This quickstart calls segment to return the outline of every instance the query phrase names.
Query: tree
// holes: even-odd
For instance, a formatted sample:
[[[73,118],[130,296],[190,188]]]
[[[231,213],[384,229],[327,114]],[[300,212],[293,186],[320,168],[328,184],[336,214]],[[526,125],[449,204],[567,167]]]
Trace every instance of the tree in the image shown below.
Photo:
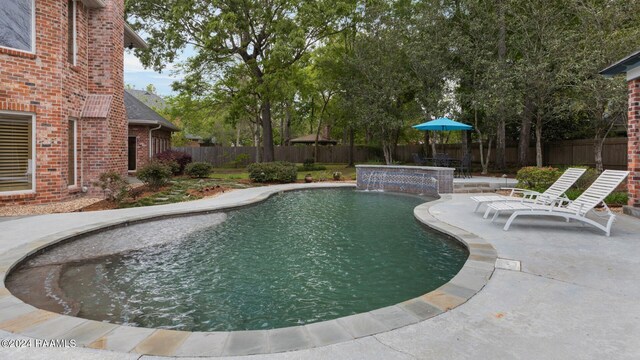
[[[571,12],[567,11],[567,0],[554,0],[543,2],[514,2],[511,8],[511,21],[514,31],[512,38],[512,46],[514,50],[514,63],[513,80],[516,84],[515,88],[519,90],[519,111],[521,119],[520,129],[518,161],[521,166],[526,165],[528,161],[527,157],[530,140],[530,132],[533,121],[535,126],[536,152],[536,164],[539,168],[543,165],[542,140],[544,123],[550,119],[549,112],[553,110],[552,104],[559,91],[566,85],[563,78],[563,72],[571,60],[570,56],[571,52],[567,47],[565,36],[573,24]]]
[[[602,152],[604,141],[614,126],[625,124],[627,115],[626,82],[623,78],[606,79],[599,75],[598,71],[626,54],[628,50],[637,45],[637,40],[640,36],[637,15],[640,10],[640,3],[634,1],[614,0],[610,1],[592,0],[573,2],[571,10],[576,16],[576,25],[569,34],[574,45],[575,59],[571,72],[574,78],[571,85],[572,112],[586,114],[588,120],[587,124],[594,141],[594,157],[596,168],[600,173],[603,169]]]
[[[150,93],[156,94],[157,90],[155,86],[152,84],[148,84],[145,88],[146,91]]]
[[[459,85],[456,92],[456,97],[460,107],[459,117],[462,121],[473,124],[480,152],[480,159],[483,174],[488,174],[492,144],[504,123],[498,117],[502,104],[506,101],[501,97],[509,93],[503,88],[509,84],[505,81],[506,76],[495,76],[504,69],[498,60],[496,41],[499,31],[496,27],[498,13],[495,8],[479,0],[469,0],[464,2],[455,2],[452,20],[453,29],[456,31],[454,52],[455,60],[453,64],[455,70],[454,74]]]
[[[416,101],[417,88],[413,81],[404,47],[407,43],[405,29],[402,25],[406,19],[399,15],[410,13],[403,8],[395,8],[389,4],[378,3],[365,10],[364,16],[367,20],[356,37],[353,50],[345,64],[350,76],[341,78],[341,86],[345,91],[346,105],[350,108],[354,118],[354,124],[366,125],[371,132],[376,135],[381,145],[386,163],[391,165],[396,146],[403,130],[407,127],[408,121],[420,118],[420,109]]]
[[[340,21],[350,10],[350,5],[347,1],[269,0],[183,0],[179,1],[167,0],[128,0],[126,9],[136,29],[141,29],[150,35],[148,48],[136,52],[145,66],[150,66],[157,70],[162,70],[167,62],[173,62],[181,50],[188,46],[194,47],[197,53],[184,64],[181,70],[188,74],[225,76],[226,65],[240,63],[245,66],[260,100],[260,116],[263,138],[263,161],[274,161],[272,121],[272,98],[278,82],[296,62],[302,58],[325,37],[337,31]],[[203,79],[202,75],[190,79]]]

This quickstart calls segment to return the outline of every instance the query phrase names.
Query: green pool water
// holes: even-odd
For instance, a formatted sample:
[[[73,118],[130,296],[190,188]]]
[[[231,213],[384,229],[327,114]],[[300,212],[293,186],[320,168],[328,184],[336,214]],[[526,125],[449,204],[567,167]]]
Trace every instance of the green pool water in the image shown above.
[[[332,189],[291,192],[277,195],[258,205],[229,212],[226,220],[218,225],[187,232],[175,241],[87,262],[70,262],[63,267],[60,283],[64,295],[80,305],[79,317],[136,326],[198,331],[228,331],[278,328],[316,322],[364,312],[398,303],[431,291],[451,279],[461,268],[469,253],[457,242],[420,225],[413,217],[413,208],[428,199],[410,196]],[[155,231],[162,232],[163,221],[154,222]],[[130,235],[138,224],[126,229]],[[118,238],[117,228],[109,236]]]

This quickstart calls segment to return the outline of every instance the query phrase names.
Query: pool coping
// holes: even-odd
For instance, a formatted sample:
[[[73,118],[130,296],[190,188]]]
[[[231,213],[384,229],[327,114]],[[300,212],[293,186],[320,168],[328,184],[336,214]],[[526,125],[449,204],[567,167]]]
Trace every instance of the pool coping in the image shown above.
[[[24,336],[45,339],[61,339],[74,340],[78,346],[144,355],[173,356],[233,356],[275,353],[314,348],[353,340],[386,332],[433,318],[465,303],[484,287],[494,272],[497,253],[493,246],[476,235],[438,220],[429,212],[432,206],[450,199],[451,195],[443,195],[438,199],[421,204],[414,208],[414,217],[426,226],[446,234],[458,241],[468,249],[469,256],[460,271],[448,282],[433,291],[398,304],[350,316],[310,324],[276,329],[223,332],[194,332],[125,326],[54,313],[36,308],[13,296],[4,286],[6,275],[26,258],[47,247],[88,233],[139,222],[162,218],[223,211],[257,204],[276,194],[289,191],[328,188],[355,187],[355,184],[335,183],[316,184],[305,185],[300,184],[267,186],[253,189],[258,192],[256,196],[234,203],[216,206],[215,199],[209,199],[211,205],[197,210],[165,208],[161,211],[150,212],[82,226],[74,227],[43,237],[37,237],[0,255],[0,329]]]

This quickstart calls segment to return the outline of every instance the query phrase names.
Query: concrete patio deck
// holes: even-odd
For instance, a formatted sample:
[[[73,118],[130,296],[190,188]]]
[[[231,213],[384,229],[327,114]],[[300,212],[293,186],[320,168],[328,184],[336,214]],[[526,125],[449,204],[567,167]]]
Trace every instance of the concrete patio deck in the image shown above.
[[[436,317],[394,330],[338,344],[297,351],[246,357],[252,359],[456,359],[637,359],[640,355],[640,287],[637,276],[640,265],[640,220],[620,215],[609,239],[596,229],[555,220],[523,219],[515,223],[509,232],[503,232],[504,217],[492,225],[479,213],[473,213],[473,204],[469,194],[454,194],[416,208],[416,216],[424,218],[429,224],[451,232],[462,230],[477,235],[497,249],[499,266],[483,289],[465,303]],[[20,246],[26,233],[44,236],[65,228],[95,223],[107,223],[124,215],[143,210],[149,217],[167,211],[195,210],[239,201],[238,197],[257,196],[260,190],[246,189],[214,199],[146,208],[89,213],[48,215],[7,221],[0,224],[0,258],[10,250]],[[151,359],[156,357],[79,348],[68,349],[36,348],[0,348],[0,357],[15,359]],[[16,338],[15,334],[0,331],[0,339]]]

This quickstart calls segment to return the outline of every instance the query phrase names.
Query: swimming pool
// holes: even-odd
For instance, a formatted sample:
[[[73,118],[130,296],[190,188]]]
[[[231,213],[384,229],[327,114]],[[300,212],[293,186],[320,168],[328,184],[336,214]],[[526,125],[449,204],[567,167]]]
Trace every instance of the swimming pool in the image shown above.
[[[423,227],[412,216],[413,208],[429,199],[388,193],[371,193],[340,189],[300,191],[280,194],[254,206],[222,213],[161,220],[109,230],[57,246],[30,260],[16,271],[15,277],[25,276],[36,269],[40,271],[61,312],[85,318],[134,326],[196,331],[222,331],[268,329],[312,323],[364,312],[394,304],[422,295],[449,281],[461,268],[468,255],[466,249],[453,239]]]

